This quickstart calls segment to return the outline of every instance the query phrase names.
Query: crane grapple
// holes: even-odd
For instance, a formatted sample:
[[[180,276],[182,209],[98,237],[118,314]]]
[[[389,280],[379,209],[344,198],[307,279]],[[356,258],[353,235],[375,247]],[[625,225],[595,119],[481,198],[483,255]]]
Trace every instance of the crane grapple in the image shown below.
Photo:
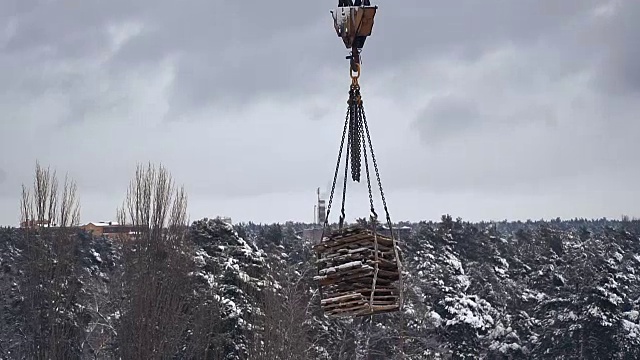
[[[366,38],[371,35],[374,23],[374,19],[378,6],[347,6],[336,9],[332,14],[334,22],[334,27],[337,34],[343,41],[347,49],[362,49]]]
[[[374,20],[378,7],[369,5],[367,0],[364,5],[356,1],[357,5],[353,5],[348,1],[340,1],[338,7],[335,11],[331,11],[335,29],[337,36],[341,38],[346,48],[350,50],[350,54],[346,58],[351,60],[351,68],[352,72],[358,72],[360,63],[360,53],[368,36],[372,34]]]

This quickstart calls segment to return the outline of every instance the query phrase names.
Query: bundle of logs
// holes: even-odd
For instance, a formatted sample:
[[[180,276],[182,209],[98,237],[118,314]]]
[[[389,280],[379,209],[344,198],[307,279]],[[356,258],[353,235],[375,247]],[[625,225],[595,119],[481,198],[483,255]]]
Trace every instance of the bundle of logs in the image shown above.
[[[318,256],[319,273],[313,279],[319,282],[322,288],[321,306],[326,314],[331,317],[346,316],[358,316],[397,311],[399,307],[399,294],[396,282],[399,278],[399,269],[394,241],[390,237],[382,235],[362,226],[354,226],[335,231],[323,238],[321,242],[313,247]]]

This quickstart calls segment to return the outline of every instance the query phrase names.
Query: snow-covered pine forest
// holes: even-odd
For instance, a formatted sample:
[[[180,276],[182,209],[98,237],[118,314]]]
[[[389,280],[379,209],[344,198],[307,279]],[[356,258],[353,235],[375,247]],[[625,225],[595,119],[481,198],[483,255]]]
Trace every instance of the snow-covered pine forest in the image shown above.
[[[296,234],[309,225],[296,223],[262,225],[250,223],[231,226],[218,219],[203,219],[191,222],[184,242],[145,247],[140,244],[127,244],[78,232],[65,241],[10,228],[0,229],[0,292],[2,307],[0,326],[0,359],[42,358],[87,359],[137,358],[212,359],[394,359],[466,358],[509,359],[538,358],[561,359],[640,359],[640,281],[636,272],[640,263],[640,221],[589,220],[470,223],[446,215],[439,222],[401,223],[412,228],[411,235],[402,242],[405,270],[406,302],[403,312],[367,318],[329,320],[322,315],[313,276],[317,270],[309,244]]]
[[[228,223],[220,219],[187,220],[187,196],[164,167],[138,166],[116,215],[118,222],[134,229],[133,236],[100,237],[79,228],[80,206],[76,183],[67,177],[60,185],[54,172],[37,164],[32,188],[23,186],[20,207],[23,228],[0,228],[0,359],[219,359],[223,360],[328,359],[640,359],[640,281],[636,271],[640,262],[640,220],[569,220],[469,223],[445,214],[438,222],[400,223],[395,225],[412,229],[401,237],[405,301],[403,311],[370,317],[328,319],[321,310],[319,292],[313,278],[318,270],[310,243],[299,235],[311,225],[289,222],[282,224]]]

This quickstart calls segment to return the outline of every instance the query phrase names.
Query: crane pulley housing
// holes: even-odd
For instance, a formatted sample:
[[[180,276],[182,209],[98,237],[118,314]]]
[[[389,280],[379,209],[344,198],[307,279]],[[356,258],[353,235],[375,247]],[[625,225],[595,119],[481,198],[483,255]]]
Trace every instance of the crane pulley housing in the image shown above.
[[[341,38],[346,48],[350,50],[350,55],[346,57],[351,60],[351,67],[353,72],[357,71],[357,67],[360,63],[360,53],[368,36],[372,34],[374,20],[378,7],[370,5],[369,1],[357,1],[353,3],[350,1],[339,0],[338,7],[335,11],[331,11],[337,36]]]

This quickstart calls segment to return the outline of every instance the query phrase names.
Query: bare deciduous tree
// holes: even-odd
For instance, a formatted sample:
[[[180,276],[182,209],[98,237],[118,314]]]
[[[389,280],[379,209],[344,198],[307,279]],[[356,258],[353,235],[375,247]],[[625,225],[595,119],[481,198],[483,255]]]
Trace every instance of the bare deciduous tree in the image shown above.
[[[253,343],[254,347],[251,352],[251,359],[297,359],[302,360],[313,358],[308,349],[312,346],[311,331],[308,321],[310,314],[310,297],[308,293],[308,284],[304,281],[308,272],[313,270],[309,267],[304,267],[302,275],[292,266],[283,269],[282,265],[274,264],[271,268],[271,276],[278,281],[279,286],[270,283],[262,293],[262,309],[264,313],[259,322],[259,331],[255,331]]]
[[[22,232],[23,260],[24,277],[20,286],[24,295],[23,307],[25,316],[21,328],[24,338],[23,353],[35,358],[77,358],[82,334],[82,323],[76,318],[75,308],[82,285],[75,276],[79,268],[75,253],[76,237],[71,226],[77,225],[80,215],[80,209],[76,192],[77,188],[75,183],[66,176],[62,198],[59,197],[56,173],[36,163],[35,177],[32,190],[22,185],[21,208],[21,220],[26,225]]]
[[[122,208],[118,209],[117,217],[119,222],[129,224],[141,230],[137,237],[146,246],[158,246],[162,244],[167,244],[171,246],[180,246],[186,237],[187,221],[187,198],[184,187],[177,188],[172,177],[166,168],[162,166],[156,168],[149,163],[146,168],[141,165],[137,165],[135,177],[130,183]]]
[[[85,358],[102,359],[113,358],[113,347],[117,338],[117,332],[115,327],[115,323],[118,318],[119,311],[116,307],[120,304],[116,299],[118,294],[109,292],[112,282],[105,282],[100,279],[90,281],[94,279],[87,279],[83,301],[85,313],[91,316],[85,327],[83,342],[79,346]]]
[[[21,222],[39,227],[50,226],[57,226],[63,228],[78,225],[80,220],[80,208],[79,199],[77,195],[77,184],[66,175],[62,195],[59,199],[58,188],[58,181],[55,170],[52,174],[50,167],[45,168],[41,167],[40,163],[36,162],[35,176],[32,191],[22,184],[21,209]]]
[[[134,233],[131,239],[123,238],[124,273],[121,282],[124,301],[122,305],[123,312],[117,329],[120,354],[123,358],[149,359],[162,358],[178,353],[188,327],[188,312],[189,298],[187,294],[193,289],[189,273],[195,269],[190,247],[185,243],[187,231],[187,219],[186,214],[187,198],[183,187],[177,189],[169,172],[163,167],[156,168],[150,164],[146,167],[138,165],[135,177],[131,182],[122,208],[118,209],[118,222],[132,226]]]

